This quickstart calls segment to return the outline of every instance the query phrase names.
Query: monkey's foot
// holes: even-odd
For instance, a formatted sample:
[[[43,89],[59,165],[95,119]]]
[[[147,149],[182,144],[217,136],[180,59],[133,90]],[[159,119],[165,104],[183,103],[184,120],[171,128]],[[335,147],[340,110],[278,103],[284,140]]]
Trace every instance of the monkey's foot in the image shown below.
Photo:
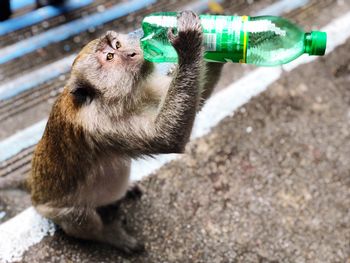
[[[137,239],[133,238],[134,239],[133,241],[129,240],[129,242],[125,242],[120,249],[125,253],[130,255],[135,254],[139,254],[144,252],[145,251],[145,247],[144,243],[141,242],[136,240]]]
[[[145,249],[144,244],[129,234],[127,232],[124,228],[124,224],[119,220],[108,226],[106,226],[106,237],[108,240],[108,242],[119,250],[129,255],[137,253],[142,253]]]

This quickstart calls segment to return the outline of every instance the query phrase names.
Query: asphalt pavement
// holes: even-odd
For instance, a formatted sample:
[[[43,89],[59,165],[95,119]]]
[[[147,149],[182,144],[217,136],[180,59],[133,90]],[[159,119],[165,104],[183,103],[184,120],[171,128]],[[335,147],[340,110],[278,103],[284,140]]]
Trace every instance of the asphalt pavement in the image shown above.
[[[140,182],[145,192],[140,200],[125,201],[117,213],[124,218],[129,231],[145,243],[145,252],[139,255],[127,256],[108,246],[74,239],[59,231],[31,247],[19,262],[114,262],[137,263],[179,262],[228,263],[350,263],[350,50],[350,38],[344,45],[340,46],[328,55],[308,64],[302,65],[290,72],[286,72],[265,91],[224,119],[206,135],[189,143],[183,156],[169,163]],[[299,9],[295,20],[309,30],[314,26],[320,28],[350,9],[348,1],[312,1],[312,5]],[[6,210],[6,220],[30,205],[28,196],[19,190],[0,192],[0,210]],[[216,92],[226,88],[229,84],[252,71],[254,67],[235,64],[226,64]],[[52,101],[45,101],[34,108],[38,117],[31,120],[31,110],[5,120],[4,137],[14,132],[16,126],[9,126],[17,120],[19,127],[24,123],[18,120],[29,118],[32,123],[46,115]],[[250,8],[255,9],[265,1],[252,2]],[[292,16],[296,11],[285,16]]]

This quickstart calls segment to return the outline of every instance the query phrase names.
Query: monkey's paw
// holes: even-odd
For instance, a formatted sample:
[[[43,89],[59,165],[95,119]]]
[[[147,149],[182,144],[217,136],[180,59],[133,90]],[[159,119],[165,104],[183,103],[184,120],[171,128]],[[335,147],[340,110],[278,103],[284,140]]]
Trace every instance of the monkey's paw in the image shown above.
[[[116,220],[113,224],[108,226],[107,230],[108,232],[107,236],[109,239],[109,243],[121,251],[129,255],[134,254],[141,253],[145,251],[145,247],[143,242],[139,241],[125,230],[123,224],[120,220]]]
[[[191,11],[182,11],[178,16],[178,31],[176,36],[171,28],[168,32],[168,37],[170,41],[179,55],[180,59],[185,59],[185,58],[189,61],[195,58],[201,57],[203,50],[202,44],[203,40],[202,28],[199,17],[195,13]]]
[[[123,246],[119,247],[120,250],[129,255],[138,254],[142,253],[145,251],[145,247],[144,243],[141,242],[131,237],[130,238],[127,242],[125,242]]]

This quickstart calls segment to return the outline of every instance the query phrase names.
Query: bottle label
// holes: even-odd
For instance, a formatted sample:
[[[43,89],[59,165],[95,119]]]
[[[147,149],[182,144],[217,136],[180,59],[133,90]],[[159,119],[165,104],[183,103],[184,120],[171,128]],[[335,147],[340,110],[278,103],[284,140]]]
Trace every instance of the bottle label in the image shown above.
[[[205,57],[206,61],[221,62],[235,62],[246,63],[246,59],[248,44],[248,34],[246,28],[249,17],[247,16],[222,16],[202,15],[200,16],[203,29],[204,44],[206,52]]]

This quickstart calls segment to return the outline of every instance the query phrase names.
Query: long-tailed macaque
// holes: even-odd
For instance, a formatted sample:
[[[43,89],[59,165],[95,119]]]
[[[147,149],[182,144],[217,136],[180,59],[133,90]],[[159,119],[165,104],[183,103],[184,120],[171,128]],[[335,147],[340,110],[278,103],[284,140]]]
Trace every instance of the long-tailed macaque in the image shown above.
[[[114,204],[127,193],[131,159],[143,156],[164,153],[182,153],[189,139],[195,116],[205,98],[209,96],[220,75],[222,64],[203,63],[202,32],[199,17],[190,11],[180,12],[178,19],[178,30],[176,35],[170,30],[167,36],[179,55],[178,65],[173,77],[157,75],[152,63],[145,61],[138,42],[129,36],[110,31],[100,38],[92,41],[84,47],[75,60],[73,64],[70,78],[62,93],[54,104],[43,136],[36,148],[32,163],[32,170],[28,181],[31,191],[32,201],[37,211],[60,226],[66,234],[78,238],[98,241],[110,244],[127,253],[143,250],[141,243],[125,231],[120,220],[106,224],[99,212],[99,208]]]

